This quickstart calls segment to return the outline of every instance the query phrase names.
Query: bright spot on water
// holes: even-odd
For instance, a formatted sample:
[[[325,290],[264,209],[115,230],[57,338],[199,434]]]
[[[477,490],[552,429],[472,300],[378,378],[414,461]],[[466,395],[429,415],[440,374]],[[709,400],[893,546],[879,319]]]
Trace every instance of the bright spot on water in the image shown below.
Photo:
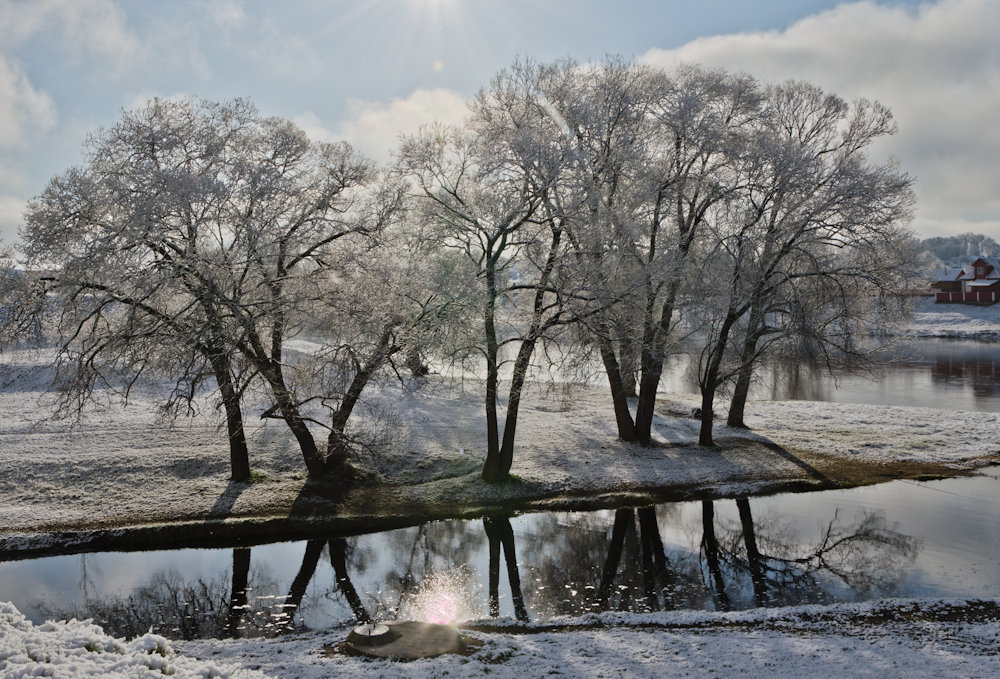
[[[466,568],[462,567],[429,575],[420,585],[416,591],[404,601],[400,611],[399,619],[445,624],[449,624],[482,616],[471,575]]]

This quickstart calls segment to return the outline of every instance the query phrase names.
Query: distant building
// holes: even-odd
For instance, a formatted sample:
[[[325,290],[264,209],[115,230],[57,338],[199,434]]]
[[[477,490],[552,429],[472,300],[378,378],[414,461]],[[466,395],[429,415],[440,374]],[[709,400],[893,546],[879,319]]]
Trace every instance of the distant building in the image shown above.
[[[939,274],[939,279],[930,286],[937,290],[935,297],[937,303],[955,303],[991,305],[1000,301],[1000,258],[980,258],[961,269],[947,270]]]

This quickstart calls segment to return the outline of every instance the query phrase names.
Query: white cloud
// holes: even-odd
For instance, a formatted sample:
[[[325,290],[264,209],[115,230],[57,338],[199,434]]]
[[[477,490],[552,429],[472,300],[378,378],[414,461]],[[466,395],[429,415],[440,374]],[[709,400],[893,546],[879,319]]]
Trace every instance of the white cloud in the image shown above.
[[[377,160],[387,162],[401,135],[414,133],[422,125],[436,122],[451,124],[460,122],[467,114],[467,99],[454,91],[439,88],[431,90],[418,89],[405,98],[394,99],[388,103],[365,101],[354,99],[348,100],[348,118],[331,129],[325,125],[315,113],[307,112],[295,118],[294,122],[302,128],[311,138],[323,141],[343,140]]]
[[[211,0],[206,7],[209,16],[214,24],[220,28],[228,30],[240,28],[246,23],[247,17],[242,3],[237,0]]]
[[[55,104],[48,95],[35,89],[21,68],[0,55],[0,147],[25,146],[34,134],[50,129],[56,122]]]
[[[0,248],[11,245],[17,241],[18,232],[18,228],[22,220],[25,206],[25,200],[17,197],[5,195],[0,195],[0,243]]]
[[[123,70],[133,63],[142,51],[142,44],[129,29],[124,11],[111,0],[34,0],[30,2],[15,2],[11,0],[0,0],[0,40],[6,49],[13,49],[41,33],[56,32],[62,45],[89,54],[100,56],[119,70]]]
[[[877,99],[893,108],[900,132],[873,151],[897,155],[904,169],[917,177],[918,211],[915,227],[925,235],[973,230],[995,234],[1000,233],[1000,127],[995,123],[1000,106],[1000,3],[990,0],[942,0],[912,9],[862,2],[845,4],[794,23],[783,31],[733,34],[700,39],[673,50],[650,50],[642,60],[669,67],[683,60],[750,73],[765,80],[807,79],[848,98],[865,97]]]

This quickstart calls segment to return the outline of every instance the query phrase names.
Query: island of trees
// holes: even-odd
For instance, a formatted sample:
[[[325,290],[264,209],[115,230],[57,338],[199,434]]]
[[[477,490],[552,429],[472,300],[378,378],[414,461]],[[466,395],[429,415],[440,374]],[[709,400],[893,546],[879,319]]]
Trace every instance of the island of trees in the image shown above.
[[[314,143],[290,121],[263,116],[249,101],[152,100],[87,138],[84,163],[57,176],[28,205],[22,230],[24,273],[4,272],[3,341],[44,333],[57,349],[54,373],[63,412],[80,412],[100,387],[123,395],[147,375],[167,382],[163,407],[182,413],[206,390],[216,394],[224,414],[234,481],[251,479],[250,454],[244,430],[248,391],[267,395],[260,415],[285,422],[310,476],[350,483],[354,453],[371,442],[351,418],[367,388],[395,375],[422,375],[436,363],[465,361],[481,376],[486,427],[484,478],[492,483],[507,479],[515,456],[518,409],[532,364],[554,347],[564,356],[600,361],[610,386],[608,409],[622,441],[655,446],[651,428],[664,361],[679,350],[692,354],[701,395],[700,445],[712,446],[717,394],[730,394],[726,422],[740,428],[753,373],[767,355],[782,351],[832,365],[870,360],[873,329],[896,322],[906,310],[895,293],[911,285],[918,249],[909,229],[914,181],[893,162],[869,158],[869,145],[895,130],[889,109],[871,100],[848,102],[807,82],[764,83],[748,75],[685,65],[669,72],[613,58],[598,64],[517,62],[502,71],[471,100],[466,122],[453,128],[435,124],[399,141],[393,164],[381,168],[345,144]]]

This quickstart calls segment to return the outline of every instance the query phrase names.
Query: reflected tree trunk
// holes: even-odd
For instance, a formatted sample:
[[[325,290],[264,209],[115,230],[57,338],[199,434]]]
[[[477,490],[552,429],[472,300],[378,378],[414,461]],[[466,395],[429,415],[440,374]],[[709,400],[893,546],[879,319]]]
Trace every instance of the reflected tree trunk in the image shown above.
[[[499,537],[495,535],[492,529],[489,517],[484,517],[484,526],[488,540],[489,556],[488,591],[490,615],[493,619],[499,617],[499,565],[501,545]]]
[[[705,552],[709,573],[712,579],[714,596],[718,609],[724,611],[731,611],[731,603],[727,594],[720,564],[719,545],[715,532],[714,521],[714,505],[712,501],[702,501],[703,533],[702,546]]]
[[[301,566],[291,585],[282,610],[278,617],[277,632],[286,631],[293,629],[295,615],[301,603],[309,583],[314,575],[324,547],[324,541],[320,539],[311,539],[307,543]]]
[[[631,527],[634,532],[634,510],[630,509],[620,509],[616,511],[608,553],[602,572],[601,580],[598,591],[601,610],[608,610],[611,592],[621,559],[626,535]]]
[[[346,541],[343,537],[329,540],[329,548],[331,563],[334,569],[337,587],[344,595],[358,622],[363,623],[371,622],[372,620],[350,578],[346,566]]]
[[[640,528],[644,570],[647,574],[647,596],[651,595],[659,608],[672,608],[671,604],[675,583],[675,575],[666,556],[664,547],[660,534],[654,507],[648,507],[637,510]],[[657,587],[663,596],[661,607]]]
[[[524,600],[517,564],[513,531],[508,517],[493,517],[485,516],[483,520],[489,544],[489,604],[491,617],[499,617],[499,559],[502,546],[505,559],[515,616],[520,621],[528,623],[529,619]]]
[[[232,555],[233,566],[232,570],[231,593],[226,626],[226,637],[239,638],[241,626],[247,609],[248,600],[247,587],[248,589],[251,550],[247,548],[234,548]]]
[[[738,508],[751,576],[756,606],[765,606],[767,602],[767,585],[764,560],[757,546],[753,521],[748,499],[739,497],[736,501]]]

